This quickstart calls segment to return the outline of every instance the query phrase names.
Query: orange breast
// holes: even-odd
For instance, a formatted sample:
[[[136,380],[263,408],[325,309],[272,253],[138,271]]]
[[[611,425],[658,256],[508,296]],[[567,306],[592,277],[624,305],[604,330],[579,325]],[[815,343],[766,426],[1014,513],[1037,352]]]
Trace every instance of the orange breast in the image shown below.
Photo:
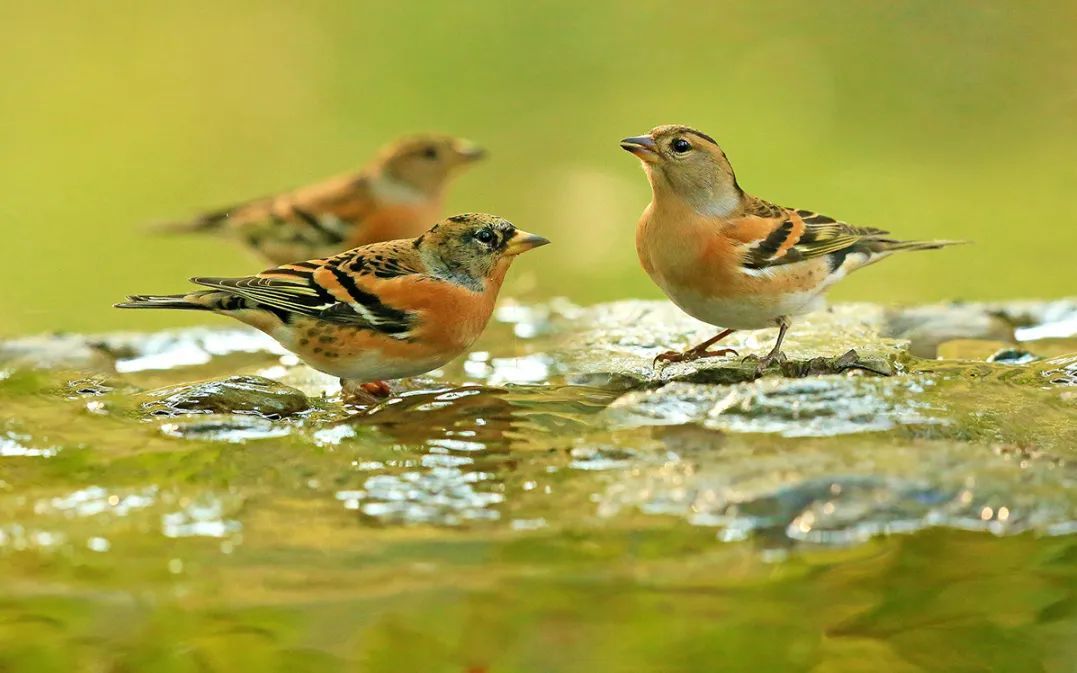
[[[356,223],[346,244],[349,249],[381,241],[412,238],[420,235],[436,223],[437,215],[440,209],[436,202],[429,203],[386,206],[379,206]]]
[[[825,262],[796,264],[777,267],[765,273],[749,274],[742,266],[746,247],[765,238],[773,228],[773,221],[751,216],[722,221],[704,217],[690,210],[664,209],[656,212],[646,212],[637,229],[637,246],[642,266],[657,284],[669,294],[687,291],[700,295],[721,298],[774,295],[794,291],[809,290],[819,284],[826,276]]]

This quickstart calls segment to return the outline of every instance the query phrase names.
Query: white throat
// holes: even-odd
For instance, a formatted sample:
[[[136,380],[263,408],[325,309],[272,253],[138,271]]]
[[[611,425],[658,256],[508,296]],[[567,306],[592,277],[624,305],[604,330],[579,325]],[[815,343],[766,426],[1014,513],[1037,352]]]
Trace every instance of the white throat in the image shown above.
[[[689,205],[700,214],[711,217],[727,217],[735,212],[740,208],[742,195],[735,193],[727,193],[720,195],[707,195],[707,198],[687,199]]]
[[[419,204],[427,200],[428,196],[415,186],[384,176],[380,176],[372,181],[372,193],[376,199],[383,202],[402,205],[410,205]]]

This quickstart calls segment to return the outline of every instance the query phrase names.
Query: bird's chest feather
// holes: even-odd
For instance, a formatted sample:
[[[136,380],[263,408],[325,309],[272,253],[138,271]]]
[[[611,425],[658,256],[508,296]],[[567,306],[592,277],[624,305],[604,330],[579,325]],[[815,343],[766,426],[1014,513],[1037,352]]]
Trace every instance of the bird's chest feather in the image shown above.
[[[643,267],[654,281],[677,306],[696,319],[718,326],[737,329],[755,329],[773,326],[776,317],[799,314],[817,307],[815,293],[788,288],[783,281],[783,272],[747,273],[742,265],[744,249],[742,244],[724,235],[720,227],[714,223],[690,218],[645,218],[637,228],[637,250]]]
[[[717,226],[684,218],[645,217],[637,227],[637,251],[643,268],[660,287],[672,296],[684,290],[720,295],[735,288],[742,280],[738,271],[742,254],[733,242],[722,236]]]

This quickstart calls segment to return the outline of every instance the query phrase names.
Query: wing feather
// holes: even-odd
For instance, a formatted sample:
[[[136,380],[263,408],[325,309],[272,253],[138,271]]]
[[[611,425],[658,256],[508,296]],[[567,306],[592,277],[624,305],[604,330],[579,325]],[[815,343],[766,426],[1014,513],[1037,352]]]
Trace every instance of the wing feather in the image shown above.
[[[253,276],[231,278],[209,277],[195,277],[190,280],[197,284],[225,291],[248,300],[256,306],[369,329],[400,339],[408,338],[417,320],[416,314],[383,303],[374,291],[364,288],[355,278],[375,274],[372,270],[367,272],[355,254],[343,254],[317,263],[306,262],[269,269]]]
[[[885,238],[889,232],[875,228],[856,227],[821,214],[803,210],[782,209],[782,216],[774,219],[773,226],[767,236],[757,240],[747,247],[742,263],[748,269],[757,270],[794,263],[828,255],[845,255],[862,247],[868,253],[877,243],[891,242]]]

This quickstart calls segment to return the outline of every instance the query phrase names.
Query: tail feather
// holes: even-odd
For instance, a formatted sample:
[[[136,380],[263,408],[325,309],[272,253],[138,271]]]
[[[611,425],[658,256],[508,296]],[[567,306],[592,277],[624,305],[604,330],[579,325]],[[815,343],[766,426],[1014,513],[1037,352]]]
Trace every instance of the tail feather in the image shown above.
[[[189,220],[151,223],[147,228],[151,233],[165,234],[211,233],[220,229],[226,224],[234,208],[229,208],[206,213]]]
[[[904,241],[877,236],[862,239],[856,244],[845,250],[833,253],[836,257],[831,266],[835,272],[841,270],[840,277],[852,271],[881,261],[896,252],[940,249],[945,247],[970,243],[971,241],[937,240],[927,241]]]
[[[211,306],[191,301],[191,295],[130,295],[126,301],[115,304],[115,308],[166,309],[205,310],[214,310]]]
[[[890,239],[883,239],[875,241],[871,241],[871,248],[873,252],[884,253],[901,251],[932,250],[939,249],[954,245],[962,245],[971,243],[971,241],[953,240],[909,241],[902,241]]]

